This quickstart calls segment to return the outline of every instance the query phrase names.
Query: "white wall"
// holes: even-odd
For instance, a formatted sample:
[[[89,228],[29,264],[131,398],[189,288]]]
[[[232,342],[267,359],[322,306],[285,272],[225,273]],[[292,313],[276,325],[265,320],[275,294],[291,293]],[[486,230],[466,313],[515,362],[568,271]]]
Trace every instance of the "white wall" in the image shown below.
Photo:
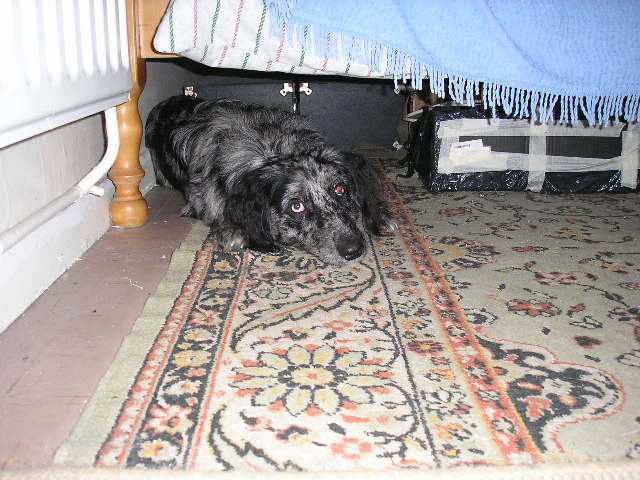
[[[78,182],[102,157],[106,148],[102,115],[98,114],[0,149],[0,231],[5,231],[54,199]],[[113,190],[108,188],[105,199],[88,195],[45,224],[0,256],[0,331],[7,327],[11,322],[109,228],[110,222],[108,207]],[[108,180],[103,186],[110,187]]]
[[[96,115],[4,148],[0,150],[0,231],[4,231],[60,195],[83,177],[103,155],[105,144],[101,115]]]
[[[0,149],[0,232],[4,231],[39,209],[77,183],[103,156],[106,146],[103,124],[103,115],[99,114],[56,129],[7,147]],[[0,332],[6,328],[52,283],[110,228],[109,203],[113,194],[113,185],[106,178],[100,185],[107,188],[107,195],[103,198],[87,195],[0,256]],[[147,83],[140,101],[140,106],[143,122],[153,106],[169,96],[182,93],[182,88],[199,75],[172,62],[157,61],[148,63]],[[148,153],[143,145],[140,161],[147,174],[140,185],[144,195],[155,185],[155,177]]]

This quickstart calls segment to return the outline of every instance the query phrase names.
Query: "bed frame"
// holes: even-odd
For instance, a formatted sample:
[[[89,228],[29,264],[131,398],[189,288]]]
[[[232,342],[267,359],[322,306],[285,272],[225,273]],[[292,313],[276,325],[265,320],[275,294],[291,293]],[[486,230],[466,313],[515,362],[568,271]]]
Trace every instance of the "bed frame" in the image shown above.
[[[138,107],[138,102],[144,87],[146,78],[146,58],[172,58],[176,55],[160,54],[152,49],[153,36],[166,10],[170,0],[128,0],[127,5],[129,50],[132,80],[132,88],[129,101],[117,107],[117,113],[120,137],[120,149],[115,163],[109,173],[109,177],[114,184],[116,189],[111,208],[112,221],[114,225],[127,228],[142,226],[148,218],[148,206],[139,189],[139,184],[145,173],[140,164],[140,148],[143,132],[143,126]]]

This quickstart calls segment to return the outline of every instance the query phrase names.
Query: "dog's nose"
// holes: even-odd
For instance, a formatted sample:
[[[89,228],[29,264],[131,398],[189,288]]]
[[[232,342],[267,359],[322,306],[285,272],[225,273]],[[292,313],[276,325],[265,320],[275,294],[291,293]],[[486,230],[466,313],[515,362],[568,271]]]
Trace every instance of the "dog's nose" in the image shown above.
[[[352,238],[346,238],[344,239],[340,239],[336,242],[336,246],[339,254],[345,259],[349,261],[357,258],[362,255],[364,249],[364,245],[360,239]]]

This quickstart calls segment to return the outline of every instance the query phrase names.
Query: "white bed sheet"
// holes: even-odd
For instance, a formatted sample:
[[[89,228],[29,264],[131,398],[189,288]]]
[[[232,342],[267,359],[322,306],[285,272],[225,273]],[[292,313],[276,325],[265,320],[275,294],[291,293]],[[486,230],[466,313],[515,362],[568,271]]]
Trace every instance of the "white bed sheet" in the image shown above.
[[[384,59],[380,62],[379,70],[373,70],[368,66],[347,59],[338,60],[316,55],[312,52],[299,49],[286,40],[286,33],[283,27],[278,35],[273,35],[267,9],[263,0],[172,0],[154,38],[154,48],[161,53],[175,53],[211,67],[283,72],[301,74],[320,74],[380,78],[392,78],[385,74],[386,66]]]

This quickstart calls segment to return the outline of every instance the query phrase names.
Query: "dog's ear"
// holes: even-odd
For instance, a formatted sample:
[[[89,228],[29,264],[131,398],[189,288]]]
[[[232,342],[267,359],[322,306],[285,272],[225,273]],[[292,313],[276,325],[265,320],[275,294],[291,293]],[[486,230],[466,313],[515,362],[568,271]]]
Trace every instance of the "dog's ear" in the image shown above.
[[[262,252],[272,252],[278,250],[271,232],[271,217],[272,189],[263,172],[258,170],[246,173],[240,181],[235,184],[226,201],[224,215],[226,222],[233,228],[241,232],[247,248]]]
[[[367,230],[376,235],[380,234],[386,230],[393,230],[396,225],[384,202],[382,184],[378,172],[364,156],[350,152],[342,152],[345,162],[355,183],[355,190],[357,201],[361,207],[364,225]]]

